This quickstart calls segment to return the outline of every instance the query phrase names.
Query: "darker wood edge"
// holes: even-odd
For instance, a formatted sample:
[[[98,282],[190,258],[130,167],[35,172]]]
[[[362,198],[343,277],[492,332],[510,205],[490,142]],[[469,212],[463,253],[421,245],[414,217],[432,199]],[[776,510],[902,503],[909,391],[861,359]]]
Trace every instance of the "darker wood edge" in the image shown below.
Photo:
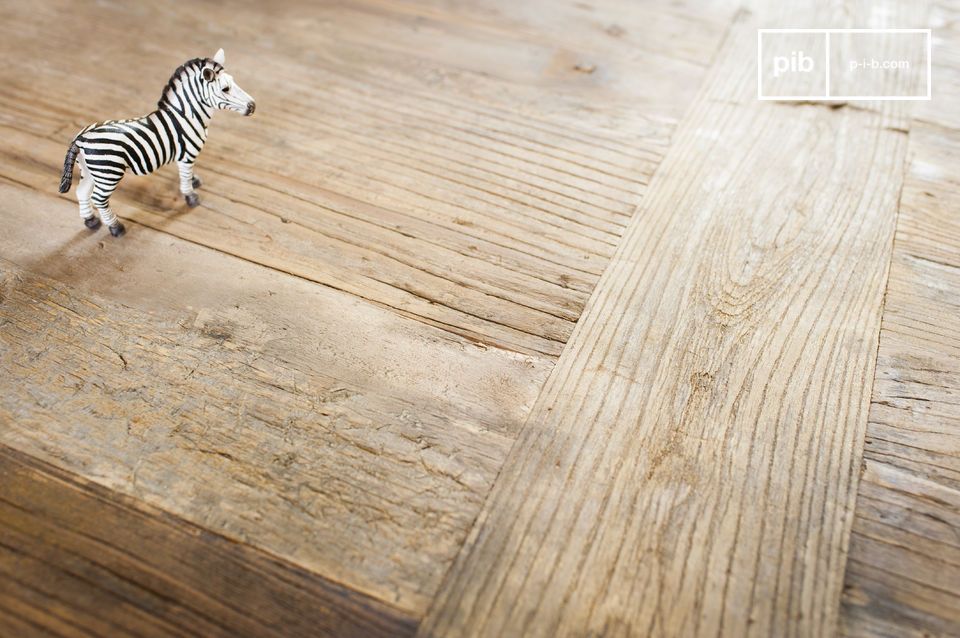
[[[163,510],[107,488],[0,443],[0,627],[22,626],[53,635],[183,635],[187,634],[245,636],[401,636],[415,633],[420,619],[385,602],[328,579],[264,551],[210,531]]]

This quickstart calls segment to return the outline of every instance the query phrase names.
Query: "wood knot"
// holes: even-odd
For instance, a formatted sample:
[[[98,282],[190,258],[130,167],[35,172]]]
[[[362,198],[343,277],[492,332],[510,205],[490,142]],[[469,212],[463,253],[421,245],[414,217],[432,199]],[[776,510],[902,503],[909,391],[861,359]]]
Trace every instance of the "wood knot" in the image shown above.
[[[229,324],[225,322],[210,322],[200,326],[200,333],[204,336],[222,342],[229,340],[233,337],[233,327]]]
[[[697,391],[706,391],[711,387],[714,378],[713,375],[707,372],[696,372],[690,375],[690,385]]]
[[[612,24],[604,30],[609,36],[616,38],[620,38],[626,34],[626,30],[620,26],[616,24]]]

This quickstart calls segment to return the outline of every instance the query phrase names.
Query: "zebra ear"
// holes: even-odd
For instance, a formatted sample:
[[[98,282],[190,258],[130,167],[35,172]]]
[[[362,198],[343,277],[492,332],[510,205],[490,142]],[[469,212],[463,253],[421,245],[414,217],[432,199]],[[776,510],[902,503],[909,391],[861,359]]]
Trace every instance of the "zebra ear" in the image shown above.
[[[215,78],[215,73],[211,67],[208,66],[203,68],[202,72],[202,76],[205,81],[210,82]]]
[[[225,59],[224,49],[220,48],[215,55],[213,59],[216,62],[221,65],[225,64],[224,63]]]

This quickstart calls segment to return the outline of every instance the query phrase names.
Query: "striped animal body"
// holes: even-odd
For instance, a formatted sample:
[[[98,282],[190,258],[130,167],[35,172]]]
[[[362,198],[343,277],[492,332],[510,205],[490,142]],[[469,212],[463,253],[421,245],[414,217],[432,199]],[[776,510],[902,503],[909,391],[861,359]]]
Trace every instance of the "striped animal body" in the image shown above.
[[[95,230],[103,223],[107,225],[113,237],[123,235],[124,227],[111,210],[109,200],[127,169],[138,175],[147,174],[172,161],[177,161],[180,179],[180,190],[189,206],[196,206],[200,202],[195,190],[201,182],[193,173],[194,164],[206,140],[209,120],[215,110],[232,110],[251,116],[256,108],[253,98],[241,89],[224,69],[224,53],[221,48],[213,58],[199,58],[188,61],[176,70],[164,89],[155,111],[141,118],[100,122],[86,127],[77,134],[67,152],[59,190],[63,194],[70,189],[74,164],[79,163],[81,176],[77,191],[81,217],[86,227]]]

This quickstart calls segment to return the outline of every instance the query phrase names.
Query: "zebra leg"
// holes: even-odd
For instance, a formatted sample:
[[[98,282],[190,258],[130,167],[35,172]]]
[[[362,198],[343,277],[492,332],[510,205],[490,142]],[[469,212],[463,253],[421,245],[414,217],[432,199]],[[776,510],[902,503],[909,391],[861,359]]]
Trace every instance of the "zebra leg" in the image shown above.
[[[101,222],[94,213],[92,205],[91,198],[94,186],[94,179],[92,175],[86,167],[86,164],[81,154],[80,161],[81,179],[76,192],[79,205],[80,215],[86,227],[91,230],[95,230],[100,227]]]
[[[107,225],[111,235],[117,238],[125,233],[125,227],[111,210],[109,204],[110,197],[116,188],[119,182],[119,178],[115,181],[97,181],[95,185],[92,199],[95,206],[103,223]]]
[[[199,186],[199,182],[193,175],[193,160],[187,160],[185,161],[178,161],[178,168],[180,180],[180,190],[183,195],[188,206],[193,207],[199,205],[199,197],[194,190],[195,186]]]

